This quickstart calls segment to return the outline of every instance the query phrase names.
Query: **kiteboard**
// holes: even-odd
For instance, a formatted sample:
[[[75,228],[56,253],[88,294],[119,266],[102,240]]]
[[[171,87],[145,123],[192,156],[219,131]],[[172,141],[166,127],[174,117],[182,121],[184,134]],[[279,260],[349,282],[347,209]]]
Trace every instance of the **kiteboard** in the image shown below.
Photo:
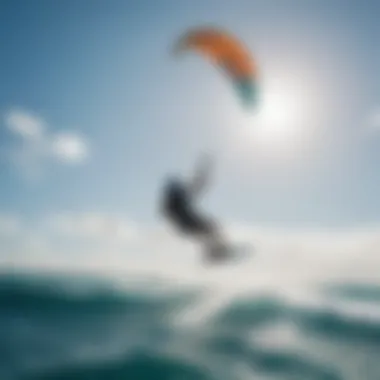
[[[253,247],[249,244],[239,244],[225,243],[207,251],[205,255],[205,260],[209,263],[216,263],[214,264],[222,263],[226,263],[239,262],[247,259],[251,256],[253,251]]]

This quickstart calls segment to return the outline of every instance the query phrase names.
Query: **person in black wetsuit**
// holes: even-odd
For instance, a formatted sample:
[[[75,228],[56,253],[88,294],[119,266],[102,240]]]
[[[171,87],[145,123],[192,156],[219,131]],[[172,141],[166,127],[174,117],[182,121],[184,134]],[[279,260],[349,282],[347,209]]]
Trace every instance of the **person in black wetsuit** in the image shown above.
[[[199,240],[205,245],[206,255],[206,259],[214,260],[223,258],[225,253],[223,249],[224,246],[219,227],[215,221],[199,212],[195,205],[197,199],[209,179],[210,160],[204,157],[193,180],[187,183],[176,177],[169,178],[164,189],[164,195],[161,207],[162,212],[167,219],[181,232],[186,235],[191,236]]]

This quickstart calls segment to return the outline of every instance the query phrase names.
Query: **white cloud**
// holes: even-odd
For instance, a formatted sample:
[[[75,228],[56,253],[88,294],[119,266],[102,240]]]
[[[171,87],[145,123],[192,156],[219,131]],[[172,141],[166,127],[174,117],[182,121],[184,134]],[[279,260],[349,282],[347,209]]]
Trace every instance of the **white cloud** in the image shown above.
[[[53,136],[51,147],[52,149],[52,154],[56,156],[59,160],[70,163],[79,163],[83,161],[88,158],[89,153],[89,149],[88,144],[85,138],[74,132],[63,132]]]
[[[45,121],[41,118],[36,115],[24,111],[20,109],[14,109],[9,111],[5,118],[6,127],[7,126],[11,132],[24,138],[31,139],[41,138],[43,136],[45,128]]]
[[[92,212],[82,213],[65,212],[48,217],[47,221],[47,225],[50,230],[56,234],[70,238],[101,239],[110,239],[122,241],[127,241],[137,235],[137,227],[131,222],[119,217]]]
[[[234,241],[253,242],[252,257],[240,263],[212,268],[203,268],[201,246],[172,233],[170,229],[159,226],[148,227],[138,226],[126,218],[94,212],[63,212],[26,223],[19,233],[18,245],[11,250],[18,253],[6,256],[7,264],[41,267],[54,267],[75,270],[84,270],[114,273],[125,272],[143,277],[150,276],[175,281],[181,284],[198,284],[215,286],[219,289],[243,291],[263,287],[269,287],[279,290],[293,287],[293,289],[304,288],[302,284],[344,280],[377,281],[379,277],[380,257],[377,253],[380,249],[380,226],[338,231],[277,230],[244,226],[235,228],[228,233]],[[15,230],[12,218],[4,223],[0,223],[0,231]],[[4,262],[4,248],[0,247],[0,261]]]
[[[41,177],[49,165],[56,163],[77,165],[86,161],[90,155],[90,150],[88,142],[85,136],[74,131],[62,130],[58,132],[49,130],[47,122],[41,117],[27,111],[19,109],[12,109],[5,115],[4,122],[8,129],[16,139],[11,146],[5,147],[6,157],[8,161],[12,164],[28,179],[37,179]]]
[[[380,130],[380,107],[378,107],[370,114],[369,121],[369,127],[372,129],[376,130]]]

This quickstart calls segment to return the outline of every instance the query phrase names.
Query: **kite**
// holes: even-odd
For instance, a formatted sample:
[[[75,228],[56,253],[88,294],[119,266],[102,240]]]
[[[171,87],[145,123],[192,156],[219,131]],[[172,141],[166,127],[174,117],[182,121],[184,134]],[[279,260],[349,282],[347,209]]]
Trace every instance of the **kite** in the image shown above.
[[[177,41],[174,47],[174,52],[176,55],[189,51],[193,51],[199,54],[219,68],[224,72],[231,81],[243,103],[248,107],[252,107],[256,104],[257,98],[257,66],[248,50],[241,41],[227,32],[218,28],[208,27],[202,27],[190,30],[184,33]]]

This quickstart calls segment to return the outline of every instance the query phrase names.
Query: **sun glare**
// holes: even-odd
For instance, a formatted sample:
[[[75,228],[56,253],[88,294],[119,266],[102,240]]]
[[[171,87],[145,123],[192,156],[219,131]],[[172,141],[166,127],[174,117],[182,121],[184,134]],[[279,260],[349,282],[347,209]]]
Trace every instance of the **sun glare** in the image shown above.
[[[301,88],[294,85],[283,80],[276,80],[275,84],[269,83],[264,87],[258,109],[256,114],[245,117],[244,124],[245,128],[253,138],[255,144],[267,148],[271,147],[284,150],[292,149],[303,139],[306,125],[306,109],[309,104]]]
[[[297,138],[297,135],[299,127],[299,122],[302,115],[302,99],[296,99],[295,95],[290,93],[285,92],[286,88],[281,91],[277,90],[269,91],[263,94],[262,103],[257,115],[252,118],[252,122],[256,124],[252,130],[256,138],[258,138],[260,142],[273,143],[288,143]]]

